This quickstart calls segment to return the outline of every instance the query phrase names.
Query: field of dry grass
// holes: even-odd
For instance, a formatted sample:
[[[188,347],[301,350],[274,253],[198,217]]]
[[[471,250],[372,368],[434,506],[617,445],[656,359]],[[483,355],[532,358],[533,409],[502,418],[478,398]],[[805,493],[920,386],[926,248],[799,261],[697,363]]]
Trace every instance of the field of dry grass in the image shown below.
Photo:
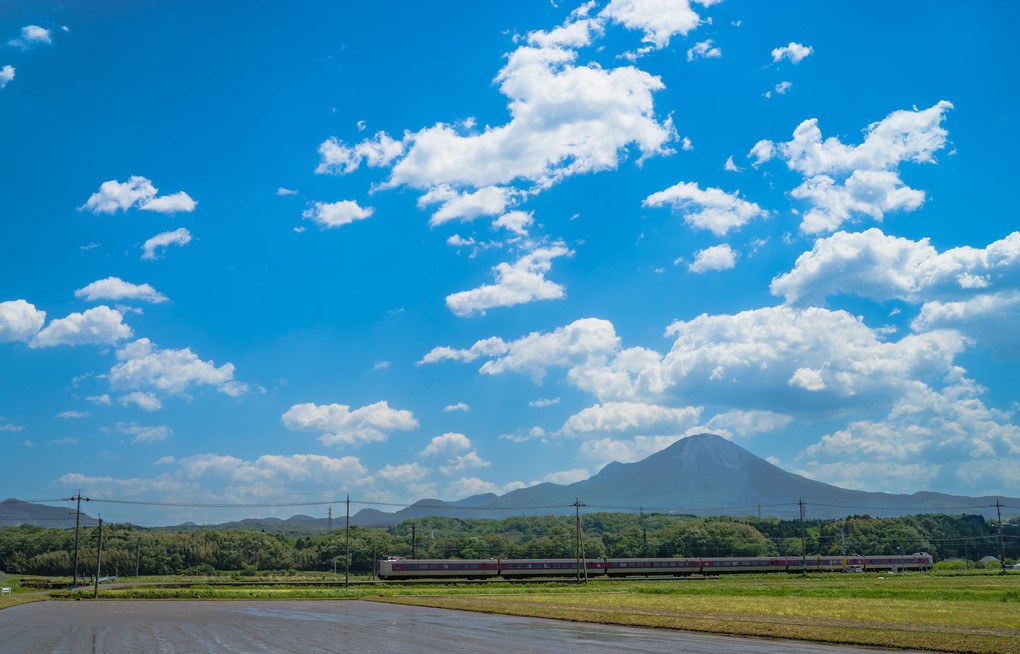
[[[606,585],[594,584],[578,593],[474,594],[389,597],[383,601],[447,608],[598,623],[884,647],[952,652],[1020,654],[1020,577],[934,577],[918,575],[892,578],[866,577],[827,577],[803,579],[734,579]]]

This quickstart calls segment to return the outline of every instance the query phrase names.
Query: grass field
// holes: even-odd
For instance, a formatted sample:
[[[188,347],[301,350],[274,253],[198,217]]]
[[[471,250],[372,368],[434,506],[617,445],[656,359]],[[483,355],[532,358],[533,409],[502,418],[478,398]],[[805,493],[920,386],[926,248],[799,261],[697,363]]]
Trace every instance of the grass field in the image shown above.
[[[862,576],[822,575],[804,578],[724,578],[718,580],[612,584],[597,581],[581,592],[452,594],[388,597],[384,601],[437,607],[610,624],[896,648],[979,653],[1020,653],[1020,577],[937,577],[928,575]]]
[[[1020,575],[911,573],[896,575],[762,575],[646,582],[636,581],[593,581],[587,584],[520,585],[507,582],[492,585],[311,587],[294,585],[264,586],[265,579],[250,580],[250,586],[224,587],[184,578],[168,578],[161,581],[191,584],[184,587],[137,586],[119,589],[100,586],[100,597],[112,599],[360,599],[485,612],[642,627],[873,646],[951,652],[1020,654]],[[72,593],[56,592],[54,598],[73,597]]]

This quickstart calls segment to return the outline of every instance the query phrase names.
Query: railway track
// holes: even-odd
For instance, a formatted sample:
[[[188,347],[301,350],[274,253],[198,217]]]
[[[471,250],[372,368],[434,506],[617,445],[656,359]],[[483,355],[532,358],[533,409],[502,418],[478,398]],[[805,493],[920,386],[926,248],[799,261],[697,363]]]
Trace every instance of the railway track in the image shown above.
[[[402,586],[411,587],[422,586],[487,585],[502,584],[531,585],[577,583],[575,578],[562,576],[545,578],[504,579],[496,578],[476,580],[451,579],[352,580],[347,583],[341,580],[295,580],[291,581],[279,580],[253,581],[213,581],[205,580],[162,582],[119,582],[101,585],[100,590],[121,589],[131,587],[169,588],[216,587],[222,588],[259,587],[294,587],[317,588],[367,587],[378,586]],[[660,582],[684,580],[697,581],[714,580],[719,578],[714,576],[691,575],[680,577],[626,577],[616,578],[600,576],[588,580],[594,580],[616,582],[628,581],[651,582]],[[73,590],[91,591],[93,586],[80,586]]]

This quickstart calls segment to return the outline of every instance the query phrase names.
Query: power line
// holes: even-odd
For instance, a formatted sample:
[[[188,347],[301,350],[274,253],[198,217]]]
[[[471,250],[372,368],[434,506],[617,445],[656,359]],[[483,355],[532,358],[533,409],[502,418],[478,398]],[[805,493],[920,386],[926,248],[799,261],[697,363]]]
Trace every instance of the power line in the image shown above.
[[[481,511],[496,512],[534,510],[564,510],[572,508],[573,504],[524,505],[510,506],[460,506],[449,504],[433,504],[419,503],[411,505],[401,503],[368,501],[355,499],[288,502],[217,502],[213,503],[191,502],[165,502],[81,497],[88,502],[124,505],[185,508],[235,509],[240,508],[275,508],[325,506],[340,503],[368,506],[395,507],[417,510],[468,511]],[[805,502],[702,507],[639,507],[623,505],[609,505],[587,504],[586,509],[642,512],[646,509],[659,513],[690,513],[744,511],[757,511],[763,508],[802,506],[818,507],[877,512],[902,511],[916,511],[931,512],[993,508],[1020,508],[1002,504],[908,507],[899,506],[875,507]],[[30,503],[39,504],[74,501],[76,496],[66,498],[27,500],[6,500],[12,503]],[[55,521],[59,518],[39,518],[32,521]],[[4,517],[3,521],[24,520]]]
[[[996,504],[980,505],[954,506],[936,507],[898,507],[854,506],[827,504],[805,502],[804,504],[808,506],[874,511],[905,510],[917,511],[936,510],[960,510],[984,508],[995,508]],[[1005,504],[1000,506],[1006,507]]]

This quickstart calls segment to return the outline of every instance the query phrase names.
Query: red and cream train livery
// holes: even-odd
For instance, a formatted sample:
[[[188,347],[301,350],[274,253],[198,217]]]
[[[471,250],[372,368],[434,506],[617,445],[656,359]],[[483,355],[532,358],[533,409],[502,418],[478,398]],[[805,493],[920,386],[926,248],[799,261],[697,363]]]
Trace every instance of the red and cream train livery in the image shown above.
[[[589,576],[681,576],[695,574],[712,575],[742,573],[862,570],[863,571],[930,570],[933,564],[933,557],[925,552],[906,555],[865,556],[714,558],[648,558],[588,559],[583,562],[583,574]],[[499,577],[508,579],[534,577],[576,577],[578,573],[578,561],[574,559],[411,559],[389,558],[377,562],[380,579],[433,578],[458,578],[479,579]]]

